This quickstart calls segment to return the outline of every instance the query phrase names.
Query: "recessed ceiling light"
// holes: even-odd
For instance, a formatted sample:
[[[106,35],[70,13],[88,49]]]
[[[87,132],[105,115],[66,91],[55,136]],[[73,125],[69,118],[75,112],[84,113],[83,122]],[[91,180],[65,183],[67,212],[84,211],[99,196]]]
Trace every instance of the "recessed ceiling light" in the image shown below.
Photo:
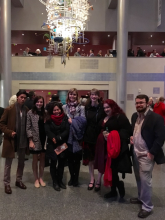
[[[152,35],[151,36],[152,38]]]
[[[43,13],[42,14],[43,16]]]
[[[161,42],[164,43],[164,41]]]
[[[84,44],[83,46],[85,46]]]
[[[145,50],[144,49],[144,51],[145,51]]]
[[[152,48],[152,45],[151,46]]]
[[[22,50],[21,48],[20,50]]]
[[[110,35],[107,36],[110,37]]]
[[[23,33],[22,35],[24,35]]]

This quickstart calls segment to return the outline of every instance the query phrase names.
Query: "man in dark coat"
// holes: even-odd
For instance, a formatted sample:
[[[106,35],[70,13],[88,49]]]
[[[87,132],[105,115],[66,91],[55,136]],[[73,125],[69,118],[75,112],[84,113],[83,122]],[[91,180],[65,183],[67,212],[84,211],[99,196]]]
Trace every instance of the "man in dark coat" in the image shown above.
[[[165,163],[165,157],[162,148],[164,141],[165,132],[164,125],[164,121],[162,117],[149,109],[149,100],[148,96],[144,95],[138,95],[135,100],[136,104],[135,102],[137,112],[133,114],[131,119],[132,123],[133,135],[130,139],[132,145],[133,155],[133,163],[135,175],[137,183],[138,191],[138,198],[134,198],[130,199],[131,204],[132,203],[142,204],[142,208],[139,213],[137,217],[145,218],[150,215],[153,209],[153,205],[151,199],[151,193],[152,187],[151,183],[152,179],[152,172],[154,167],[155,161],[157,164],[161,164]]]
[[[22,178],[23,174],[24,166],[25,153],[28,147],[27,137],[26,132],[26,126],[27,114],[28,108],[24,105],[27,94],[25,90],[18,90],[20,91],[16,94],[17,96],[17,102],[14,104],[6,108],[4,112],[0,121],[0,129],[4,134],[4,139],[2,153],[2,157],[7,159],[5,161],[4,181],[5,189],[5,193],[9,194],[13,193],[12,192],[10,185],[10,176],[12,161],[15,156],[15,152],[17,151],[18,157],[18,164],[15,185],[20,188],[22,189],[26,189],[26,187],[22,182]]]
[[[4,112],[4,108],[0,107],[0,120]],[[2,143],[2,131],[0,129],[0,146]]]
[[[33,106],[33,102],[36,95],[35,96],[35,91],[30,91],[28,95],[28,97],[25,102],[25,106],[30,110],[31,110]]]

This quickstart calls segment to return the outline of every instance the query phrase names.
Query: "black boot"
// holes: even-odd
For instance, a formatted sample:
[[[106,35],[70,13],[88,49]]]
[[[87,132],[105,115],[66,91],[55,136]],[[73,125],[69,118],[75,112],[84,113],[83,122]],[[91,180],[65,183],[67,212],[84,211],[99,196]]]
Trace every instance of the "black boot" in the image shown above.
[[[74,187],[77,187],[79,184],[79,180],[78,182],[79,176],[80,166],[80,162],[76,163],[75,162],[75,167],[74,168],[75,174],[73,184]]]
[[[74,175],[75,177],[74,172],[74,162],[72,161],[68,161],[68,165],[70,174],[70,179],[68,183],[68,186],[72,186],[74,182]]]
[[[66,185],[61,181],[63,180],[59,181],[59,187],[63,189],[66,189]]]
[[[105,197],[103,198],[113,198],[117,197],[117,194],[116,187],[111,187],[111,191],[103,196]]]
[[[125,195],[125,191],[124,182],[123,181],[119,181],[117,185],[117,186],[119,193],[119,194],[122,199]]]
[[[54,181],[53,184],[53,188],[57,191],[61,191],[60,187],[57,182],[58,181]]]

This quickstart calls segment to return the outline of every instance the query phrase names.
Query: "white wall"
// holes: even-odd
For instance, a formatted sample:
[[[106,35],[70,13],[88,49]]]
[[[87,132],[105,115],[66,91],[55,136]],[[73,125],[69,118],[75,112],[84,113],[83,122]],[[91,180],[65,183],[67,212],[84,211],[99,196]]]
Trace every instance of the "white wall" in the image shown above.
[[[162,1],[162,25],[157,28],[157,0],[129,0],[129,6],[128,27],[128,31],[157,32],[165,32],[165,12],[164,14],[165,8],[165,0]],[[12,7],[12,30],[41,30],[41,26],[46,19],[46,13],[45,6],[40,3],[39,0],[24,0],[24,8],[16,8]],[[90,10],[90,19],[88,23],[88,31],[117,31],[117,10],[108,9],[108,0],[90,0],[90,2],[94,7],[94,11]]]
[[[75,87],[79,90],[89,90],[94,87],[95,87],[101,90],[108,90],[108,94],[109,98],[116,100],[116,83],[115,78],[106,78],[110,76],[110,75],[115,76],[116,74],[116,68],[117,58],[93,58],[99,62],[98,69],[80,69],[80,60],[94,60],[89,58],[77,58],[71,57],[69,61],[67,60],[66,66],[62,65],[60,58],[54,58],[54,67],[50,68],[45,68],[45,61],[46,57],[12,57],[12,71],[18,78],[13,78],[12,85],[12,93],[14,94],[20,89],[25,89],[30,90],[34,89],[39,90],[51,90],[55,89],[60,90],[67,90],[71,88],[71,87]],[[164,96],[165,92],[165,58],[128,58],[127,63],[127,74],[128,72],[127,81],[127,94],[132,94],[134,98],[131,100],[126,100],[126,112],[130,120],[132,114],[135,110],[135,98],[139,93],[140,88],[140,92],[149,96],[156,97]],[[160,88],[160,94],[153,94],[153,88]],[[51,79],[49,74],[54,74],[55,78]],[[32,73],[32,75],[28,74]]]

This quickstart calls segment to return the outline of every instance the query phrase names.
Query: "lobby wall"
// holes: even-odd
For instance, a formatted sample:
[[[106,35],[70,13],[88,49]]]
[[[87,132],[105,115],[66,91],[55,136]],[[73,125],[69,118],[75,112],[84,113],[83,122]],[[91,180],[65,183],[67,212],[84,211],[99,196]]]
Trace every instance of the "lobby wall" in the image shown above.
[[[54,58],[50,61],[45,57],[12,57],[12,93],[15,94],[19,89],[36,90],[67,90],[75,86],[79,90],[89,90],[93,88],[97,88],[100,90],[107,90],[109,98],[116,100],[116,66],[117,58],[78,58],[72,57],[66,62],[66,66],[62,65],[60,57]],[[127,79],[127,93],[126,112],[129,118],[131,118],[131,114],[135,111],[134,99],[136,95],[144,93],[151,97],[157,97],[164,96],[165,92],[165,58],[128,58]]]

